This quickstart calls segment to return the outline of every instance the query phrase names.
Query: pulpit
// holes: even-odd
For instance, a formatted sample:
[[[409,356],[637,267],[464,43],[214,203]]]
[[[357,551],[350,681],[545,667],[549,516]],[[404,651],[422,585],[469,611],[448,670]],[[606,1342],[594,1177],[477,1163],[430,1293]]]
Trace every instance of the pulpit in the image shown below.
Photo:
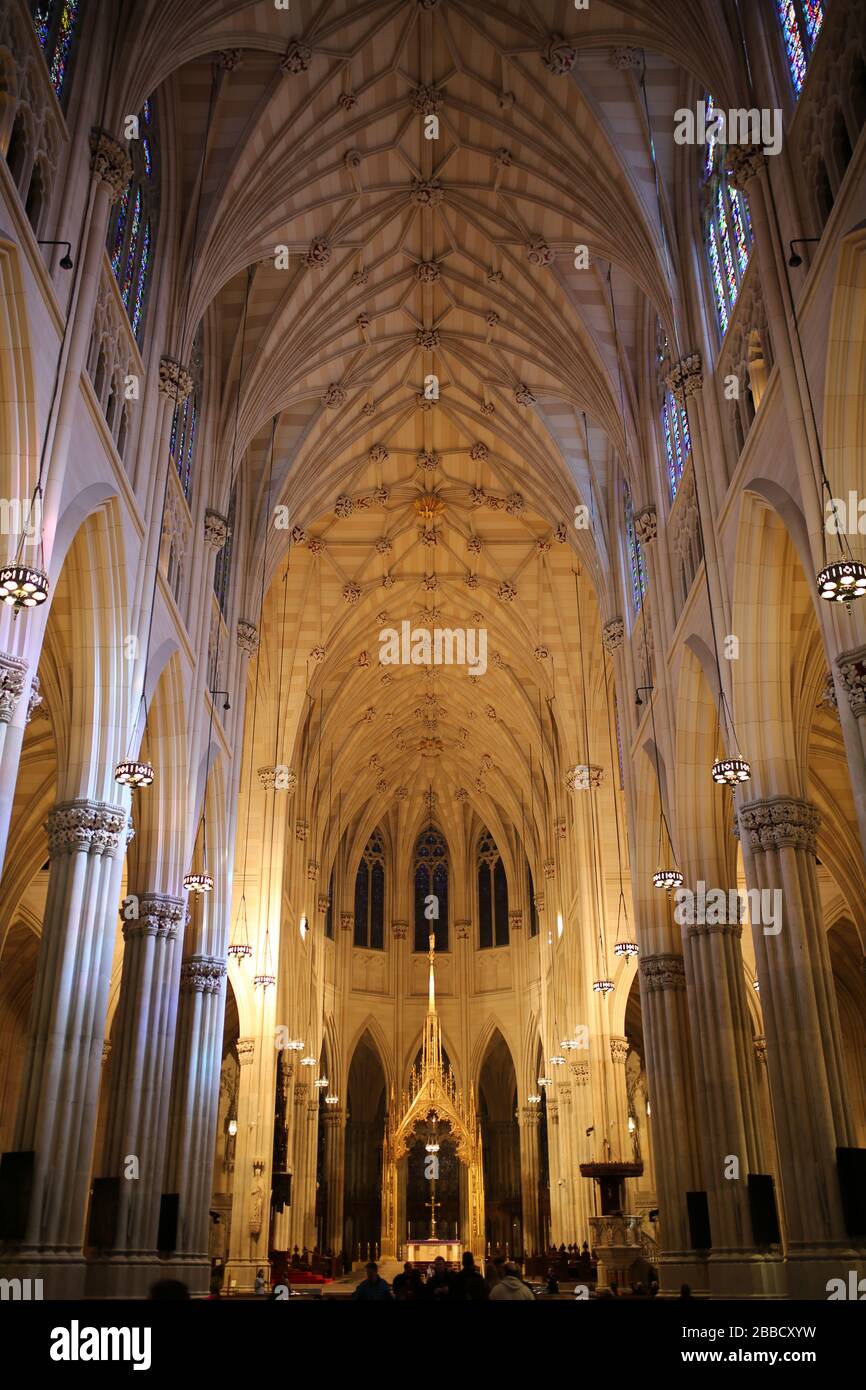
[[[594,1252],[598,1258],[598,1287],[627,1284],[630,1267],[644,1252],[641,1216],[624,1212],[625,1178],[642,1176],[643,1162],[601,1162],[580,1164],[581,1176],[593,1178],[598,1185],[602,1215],[589,1218]]]

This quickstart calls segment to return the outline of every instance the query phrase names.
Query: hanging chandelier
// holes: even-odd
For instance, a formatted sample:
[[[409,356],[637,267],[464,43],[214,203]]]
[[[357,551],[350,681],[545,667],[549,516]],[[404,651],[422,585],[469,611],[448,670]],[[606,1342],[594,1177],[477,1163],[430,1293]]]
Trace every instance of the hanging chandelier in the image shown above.
[[[540,1105],[543,1097],[539,1094],[530,1094],[527,1098],[529,1104],[534,1105]]]
[[[593,991],[600,994],[606,995],[613,991],[615,987],[613,982],[609,979],[598,979],[593,982]]]
[[[821,599],[845,603],[849,613],[853,602],[866,594],[866,565],[851,559],[845,559],[827,564],[815,577]]]
[[[213,891],[214,881],[212,875],[206,872],[201,872],[197,873],[190,873],[184,876],[183,882],[183,886],[186,891],[195,894],[204,894]]]
[[[329,1083],[328,1078],[324,1076],[316,1077],[314,1084],[317,1089],[326,1089]]]
[[[656,889],[664,890],[670,893],[676,888],[679,888],[683,882],[683,875],[677,868],[659,868],[653,875],[653,884]]]
[[[639,954],[639,945],[632,935],[629,923],[623,888],[621,887],[618,911],[616,940],[613,949],[614,956],[630,958]]]
[[[545,1088],[550,1087],[553,1083],[552,1078],[545,1076],[539,1076],[536,1083],[541,1087]]]
[[[140,788],[149,787],[153,783],[155,774],[153,766],[149,762],[123,761],[116,766],[115,773],[115,780],[119,785],[128,786],[133,790]]]
[[[46,601],[49,591],[49,579],[43,571],[15,563],[0,570],[0,597],[4,603],[18,611],[22,609],[39,606]]]
[[[548,1059],[551,1066],[561,1066],[565,1064],[565,1056],[559,1054],[555,1054]]]
[[[336,1106],[339,1101],[338,1095],[334,1094],[328,1094],[325,1098],[325,1103],[330,1106]]]
[[[252,956],[253,952],[248,937],[247,914],[246,910],[245,895],[242,895],[235,927],[235,934],[227,949],[228,956],[239,961]],[[242,935],[238,935],[238,928],[242,925]],[[289,1047],[294,1046],[290,1042]]]
[[[717,784],[730,786],[733,790],[739,785],[749,781],[751,777],[751,766],[748,761],[740,757],[718,759],[712,764],[712,778]]]
[[[269,928],[266,927],[264,947],[264,961],[262,970],[254,977],[253,986],[266,989],[275,985],[276,979],[272,966],[269,936]]]
[[[306,1055],[301,1060],[300,1065],[302,1066],[309,1067],[316,1066],[317,1060],[313,1055]]]

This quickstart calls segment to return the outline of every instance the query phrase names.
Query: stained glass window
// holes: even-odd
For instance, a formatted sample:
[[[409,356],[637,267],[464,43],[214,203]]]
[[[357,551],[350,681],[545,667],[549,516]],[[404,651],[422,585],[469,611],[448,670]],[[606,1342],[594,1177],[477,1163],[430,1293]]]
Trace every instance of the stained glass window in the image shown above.
[[[507,877],[495,841],[487,830],[482,830],[477,847],[477,869],[479,924],[479,946],[483,949],[509,944]]]
[[[377,830],[370,838],[357,869],[354,905],[354,945],[379,950],[384,949],[384,905],[385,891],[384,868],[384,849],[381,836]]]
[[[431,827],[419,835],[415,848],[414,889],[414,951],[427,953],[431,929],[433,930],[437,950],[448,950],[448,882],[449,872],[447,843],[439,831]],[[428,910],[439,914],[427,917]],[[436,901],[430,902],[431,895]]]
[[[47,63],[52,84],[59,101],[65,97],[68,77],[74,52],[83,5],[80,0],[32,0],[31,9],[36,34]]]
[[[334,874],[332,869],[329,883],[327,907],[325,921],[325,937],[330,940],[334,940]]]
[[[783,37],[789,70],[795,93],[799,97],[804,83],[808,65],[824,20],[823,5],[820,0],[777,0],[777,9]]]
[[[112,266],[136,341],[142,343],[149,291],[153,269],[153,256],[158,216],[159,182],[159,165],[155,107],[148,100],[139,115],[139,137],[127,143],[134,170],[129,185],[111,213],[107,235],[107,247]]]
[[[628,484],[624,484],[624,513],[628,554],[632,586],[632,598],[635,612],[639,611],[646,589],[646,571],[642,548],[635,532],[633,504]]]
[[[687,416],[684,406],[678,405],[671,390],[665,390],[661,412],[662,429],[664,438],[671,501],[675,498],[677,491],[691,447]]]
[[[743,277],[748,266],[752,244],[752,232],[747,200],[742,192],[732,187],[726,169],[726,149],[717,129],[708,133],[707,148],[702,170],[704,213],[704,233],[709,272],[717,318],[723,336],[727,331]],[[708,95],[706,102],[708,124],[715,112],[713,97]]]
[[[529,936],[533,937],[538,935],[538,919],[533,879],[531,869],[527,861],[526,865],[527,885],[527,896],[529,912]]]
[[[232,489],[227,520],[228,528],[228,535],[224,544],[217,554],[214,578],[214,589],[222,615],[225,617],[228,598],[235,524],[236,504],[236,486]]]

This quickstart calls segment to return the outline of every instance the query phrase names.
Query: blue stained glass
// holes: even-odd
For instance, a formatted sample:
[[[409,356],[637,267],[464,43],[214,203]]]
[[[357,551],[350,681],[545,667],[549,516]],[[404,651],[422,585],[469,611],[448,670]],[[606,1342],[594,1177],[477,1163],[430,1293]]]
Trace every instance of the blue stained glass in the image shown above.
[[[814,45],[822,26],[824,17],[822,3],[818,0],[802,0],[805,21],[810,47]]]
[[[627,543],[631,571],[633,604],[636,612],[640,609],[646,588],[646,577],[641,546],[635,532],[633,506],[630,491],[626,485],[624,506]]]
[[[793,0],[777,0],[778,13],[783,32],[791,78],[797,95],[801,92],[806,72],[806,58]]]
[[[748,265],[751,243],[751,231],[746,200],[742,198],[737,190],[730,186],[728,190],[731,212],[731,221],[733,229],[740,279],[744,273]]]
[[[152,176],[152,156],[150,144],[146,136],[142,140],[142,146],[145,168],[148,178]]]
[[[146,99],[143,104],[142,110],[142,114],[146,123],[149,125],[151,122],[151,111],[150,100]]]
[[[118,212],[114,244],[111,257],[112,269],[116,279],[119,278],[129,200],[129,186],[123,193]]]
[[[125,306],[129,309],[130,297],[134,278],[136,254],[141,218],[142,195],[140,187],[136,192],[136,196],[131,225],[129,249],[123,283],[121,287],[121,294]]]
[[[134,334],[138,340],[142,321],[149,263],[150,245],[150,227],[149,222],[145,227],[143,239],[134,307],[131,323]]]
[[[738,283],[731,250],[730,235],[722,185],[718,186],[716,202],[717,210],[717,226],[723,252],[725,272],[731,307],[735,304],[738,291]]]
[[[717,312],[723,335],[727,330],[728,326],[728,313],[721,273],[716,235],[714,228],[711,224],[708,230],[707,241]]]
[[[68,69],[68,61],[75,33],[75,28],[79,15],[79,0],[63,0],[58,9],[57,0],[45,0],[45,4],[36,4],[33,9],[33,21],[36,34],[48,65],[51,81],[58,99],[60,99]]]

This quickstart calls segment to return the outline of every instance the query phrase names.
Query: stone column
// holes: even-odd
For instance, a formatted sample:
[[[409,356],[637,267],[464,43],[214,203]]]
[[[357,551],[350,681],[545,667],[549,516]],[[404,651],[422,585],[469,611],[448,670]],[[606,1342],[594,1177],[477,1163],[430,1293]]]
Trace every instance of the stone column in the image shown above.
[[[846,1234],[836,1162],[836,1148],[854,1145],[847,1109],[845,1068],[834,983],[815,867],[818,814],[813,805],[794,796],[776,796],[746,803],[739,807],[739,825],[747,882],[762,893],[778,895],[767,900],[768,908],[781,907],[781,930],[752,923],[766,1037],[766,1053],[777,1138],[787,1240],[788,1293],[791,1298],[826,1298],[826,1280],[845,1276],[850,1267],[866,1272],[863,1242],[856,1247]]]
[[[712,1294],[720,1297],[785,1296],[780,1251],[773,1255],[755,1251],[748,1197],[748,1174],[768,1172],[762,1151],[760,1113],[755,1088],[754,1055],[741,950],[742,927],[737,919],[728,922],[723,911],[721,922],[686,924],[684,946],[689,988],[689,1005],[701,1122],[700,1129],[703,1181],[708,1197],[713,1246],[708,1269]]]
[[[520,1168],[523,1234],[525,1250],[530,1255],[539,1253],[541,1246],[541,1235],[539,1227],[539,1136],[540,1114],[538,1106],[528,1105],[520,1107]]]
[[[686,996],[686,974],[682,955],[672,951],[640,956],[641,1001],[647,1065],[653,1114],[660,1222],[660,1284],[663,1290],[676,1290],[685,1281],[694,1288],[702,1286],[706,1278],[692,1248],[685,1193],[700,1190],[693,1079]]]
[[[331,1248],[336,1255],[343,1246],[343,1220],[345,1169],[345,1112],[342,1106],[328,1106],[322,1118],[325,1132],[324,1178],[326,1183],[327,1199],[325,1235],[325,1249]]]
[[[120,1180],[110,1258],[106,1261],[92,1262],[88,1270],[88,1295],[143,1295],[155,1277],[157,1233],[165,1158],[166,1134],[177,1001],[177,972],[174,958],[180,949],[176,937],[187,913],[183,899],[149,892],[138,899],[138,917],[123,922],[124,950],[111,1072],[103,1175]]]
[[[0,1266],[22,1277],[43,1277],[48,1298],[80,1297],[84,1275],[83,1250],[116,917],[128,821],[125,807],[82,798],[57,805],[47,819],[50,869],[43,927],[28,1034],[27,1060],[15,1129],[14,1151],[35,1153],[23,1241],[4,1249]]]
[[[169,1125],[169,1150],[166,1168],[165,1191],[179,1195],[179,1220],[174,1258],[177,1276],[186,1280],[192,1292],[205,1292],[209,1284],[208,1218],[221,1062],[226,964],[222,958],[196,953],[183,960],[180,969],[180,992]]]
[[[289,1211],[288,1242],[287,1249],[291,1252],[295,1245],[302,1246],[304,1238],[303,1209],[305,1200],[307,1149],[307,1107],[310,1093],[308,1081],[302,1079],[295,1082],[293,1089],[294,1106],[292,1120],[292,1202]],[[303,1077],[306,1069],[301,1068],[299,1074]]]

